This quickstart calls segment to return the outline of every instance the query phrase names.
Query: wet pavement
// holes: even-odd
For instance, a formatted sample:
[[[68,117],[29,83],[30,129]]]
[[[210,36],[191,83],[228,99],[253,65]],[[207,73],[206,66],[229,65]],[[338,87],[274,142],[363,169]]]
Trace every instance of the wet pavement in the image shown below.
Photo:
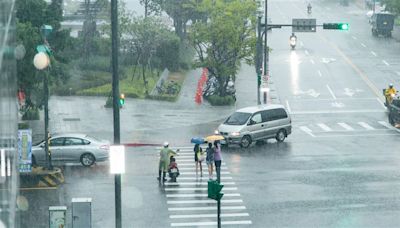
[[[234,206],[242,208],[236,213],[226,208],[222,210],[222,214],[236,214],[221,221],[251,221],[251,224],[237,224],[224,226],[273,227],[398,227],[400,212],[400,172],[398,168],[400,163],[399,146],[399,131],[387,124],[387,115],[382,102],[381,89],[391,82],[400,87],[399,44],[394,39],[375,38],[371,36],[364,10],[354,5],[343,7],[333,3],[317,4],[313,5],[313,16],[320,22],[346,21],[351,25],[349,31],[325,31],[321,29],[312,34],[297,34],[299,46],[292,52],[286,40],[292,32],[288,29],[276,29],[269,34],[271,73],[281,101],[292,114],[293,133],[282,144],[270,139],[262,145],[253,145],[246,150],[234,145],[223,149],[224,173],[222,177],[235,184],[226,185],[226,193],[236,194],[223,198],[232,201],[223,203],[223,207]],[[121,111],[121,134],[123,142],[150,142],[161,143],[166,140],[174,147],[185,149],[177,162],[186,174],[180,177],[193,178],[194,165],[190,157],[190,137],[211,134],[221,121],[235,109],[256,104],[256,77],[253,66],[242,65],[236,84],[238,102],[232,107],[212,107],[207,104],[197,105],[194,100],[200,70],[191,71],[184,85],[180,99],[176,103],[131,99],[126,99],[126,105]],[[194,211],[172,211],[167,209],[177,206],[195,208],[216,206],[203,196],[190,195],[171,196],[169,188],[178,188],[178,194],[204,194],[203,190],[182,190],[189,185],[194,188],[203,188],[203,181],[178,177],[179,185],[160,186],[156,180],[158,163],[158,149],[154,147],[129,147],[126,153],[127,165],[122,184],[123,216],[123,227],[169,227],[181,225],[185,227],[198,227],[210,223],[214,228],[215,217],[207,217],[216,211],[212,208]],[[57,190],[45,190],[21,193],[28,197],[31,206],[24,223],[46,225],[47,206],[52,205],[69,205],[72,197],[93,197],[93,220],[95,227],[114,227],[114,198],[113,177],[108,172],[108,162],[87,168],[72,164],[65,167],[66,183]],[[102,107],[106,98],[66,97],[51,97],[51,129],[55,131],[81,131],[112,140],[112,112]],[[292,17],[305,18],[306,6],[303,1],[276,1],[270,1],[270,12],[273,23],[289,23]],[[234,187],[235,191],[231,192],[228,187]]]

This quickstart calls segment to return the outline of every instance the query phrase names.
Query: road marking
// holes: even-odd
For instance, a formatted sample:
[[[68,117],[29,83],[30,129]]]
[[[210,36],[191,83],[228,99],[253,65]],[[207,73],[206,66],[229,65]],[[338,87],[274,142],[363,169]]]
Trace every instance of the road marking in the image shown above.
[[[197,173],[195,172],[180,172],[180,175],[194,175]],[[221,171],[221,174],[230,174],[230,172],[228,171]],[[203,169],[203,174],[207,174],[208,172],[204,170]]]
[[[320,70],[317,71],[319,76],[322,77],[322,74]]]
[[[208,203],[212,204],[217,203],[217,201],[212,199],[208,200],[173,200],[167,201],[167,204],[201,204]],[[221,199],[221,203],[243,203],[243,200],[239,199]]]
[[[19,190],[23,191],[38,190],[56,190],[59,188],[57,187],[33,187],[29,188],[19,188]],[[8,191],[11,189],[2,189],[4,188],[0,189],[0,191]]]
[[[317,137],[315,135],[311,133],[312,131],[312,130],[305,126],[301,126],[300,129],[308,134],[313,137]]]
[[[216,227],[217,226],[217,222],[193,222],[189,223],[171,223],[171,226],[174,227],[179,227],[184,226],[182,227],[195,226],[195,227],[202,226],[212,226]],[[221,225],[251,225],[252,223],[251,221],[247,220],[245,221],[221,221]]]
[[[380,103],[384,110],[385,108],[386,110],[386,108],[385,104],[380,100],[382,99],[376,98],[379,103]]]
[[[370,51],[372,52],[370,53],[376,57],[377,55],[374,51]]]
[[[287,108],[289,113],[291,113],[291,110],[288,100],[286,100],[286,108]]]
[[[315,63],[313,59],[310,59],[310,61],[312,64],[316,64]]]
[[[209,189],[207,188],[200,187],[186,188],[175,188],[177,187],[167,188],[167,187],[163,190],[168,191],[206,191]],[[223,190],[226,191],[236,191],[237,189],[237,187],[224,187]]]
[[[166,197],[171,198],[179,198],[196,197],[208,197],[208,193],[197,193],[193,194],[167,194]],[[239,197],[241,196],[240,193],[226,193],[225,192],[224,197]]]
[[[206,183],[209,179],[209,178],[204,176],[204,177],[180,177],[177,179],[182,180],[193,180],[206,181]],[[234,178],[230,177],[221,177],[221,180],[231,180]]]
[[[399,77],[400,76],[400,72],[398,71],[396,71],[396,73]]]
[[[208,182],[167,182],[163,184],[166,186],[176,186],[193,185],[199,185],[197,186],[204,185],[208,185]],[[235,185],[235,183],[233,182],[225,182],[221,184],[228,185]]]
[[[392,129],[397,129],[395,128],[387,122],[383,121],[379,121],[377,122],[387,128]]]
[[[352,127],[345,123],[341,122],[340,123],[336,123],[345,129],[349,131],[353,131],[354,129]]]
[[[216,207],[212,206],[213,207],[184,207],[172,208],[168,208],[168,211],[183,211],[196,210],[200,211],[209,210],[216,210]],[[244,206],[221,206],[221,210],[244,210],[247,208]]]
[[[332,131],[332,129],[326,125],[322,123],[318,123],[317,125],[322,129],[325,131]]]
[[[362,45],[365,49],[367,46],[363,43],[361,43],[361,47]]]
[[[374,130],[374,128],[367,124],[368,123],[362,122],[358,122],[358,124],[368,130]]]
[[[308,55],[309,55],[309,52],[306,50],[305,49],[305,54]]]
[[[179,163],[179,166],[191,166],[195,167],[195,163],[193,159],[193,161],[189,163]],[[223,166],[225,166],[227,164],[223,162],[223,163],[220,164]],[[203,165],[204,160],[202,163]],[[206,166],[205,164],[204,166]]]
[[[355,40],[356,40],[358,39],[354,36],[351,37]]]
[[[295,111],[290,114],[294,115],[311,114],[332,114],[337,113],[335,114],[344,113],[383,113],[386,111],[379,109],[373,109],[365,110],[359,109],[361,110],[330,110],[312,111]]]
[[[329,86],[330,85],[326,85],[326,86],[333,98],[334,99],[336,100],[337,99],[332,90]]]
[[[396,133],[382,133],[380,134],[331,134],[327,135],[317,136],[319,138],[339,137],[366,137],[385,136],[397,136],[400,134]]]
[[[194,214],[190,215],[191,214],[187,215],[170,215],[171,220],[172,219],[185,218],[215,218],[216,215],[214,214]],[[224,217],[245,217],[250,215],[247,213],[224,213],[219,216]]]
[[[182,167],[178,169],[180,170],[195,170],[195,165],[192,164],[193,167]],[[225,166],[222,166],[221,169],[222,170],[226,170],[229,169]]]
[[[388,66],[390,65],[387,61],[383,60],[382,61],[383,63]]]

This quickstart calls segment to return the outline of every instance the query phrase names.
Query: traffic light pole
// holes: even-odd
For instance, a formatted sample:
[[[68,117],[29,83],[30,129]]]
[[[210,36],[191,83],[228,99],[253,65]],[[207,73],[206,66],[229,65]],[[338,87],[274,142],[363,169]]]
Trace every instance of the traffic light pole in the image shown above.
[[[269,51],[267,39],[267,29],[265,29],[264,50],[264,75],[269,75]],[[265,21],[264,19],[265,28],[268,28],[268,0],[265,0]]]
[[[221,198],[218,197],[217,204],[217,222],[218,228],[221,228],[221,220],[220,216],[221,212]],[[221,168],[219,165],[218,167],[216,166],[217,179],[217,183],[220,184],[220,172]]]
[[[256,53],[256,63],[257,83],[257,105],[260,105],[261,103],[260,98],[260,94],[261,76],[261,69],[262,61],[261,63],[262,53],[262,45],[261,22],[261,16],[258,17],[257,30],[257,34]]]
[[[120,117],[119,90],[119,86],[118,63],[118,49],[119,51],[118,42],[118,0],[111,0],[111,19],[112,41],[112,84],[113,106],[113,123],[114,141],[114,145],[120,145]],[[116,228],[122,228],[121,198],[121,174],[114,174],[115,188],[115,220]]]

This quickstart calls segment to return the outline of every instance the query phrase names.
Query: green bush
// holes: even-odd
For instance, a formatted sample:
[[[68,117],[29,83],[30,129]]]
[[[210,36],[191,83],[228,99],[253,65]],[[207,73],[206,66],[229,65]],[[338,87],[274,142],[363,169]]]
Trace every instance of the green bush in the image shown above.
[[[37,109],[30,109],[26,110],[22,117],[22,120],[38,120],[40,119],[39,110]]]
[[[214,95],[206,97],[207,100],[211,105],[216,106],[233,105],[235,102],[235,100],[233,96],[227,96],[221,97],[217,95]]]
[[[165,94],[163,95],[149,95],[146,97],[147,99],[156,100],[164,101],[175,102],[178,98],[178,96],[174,95],[169,95]]]

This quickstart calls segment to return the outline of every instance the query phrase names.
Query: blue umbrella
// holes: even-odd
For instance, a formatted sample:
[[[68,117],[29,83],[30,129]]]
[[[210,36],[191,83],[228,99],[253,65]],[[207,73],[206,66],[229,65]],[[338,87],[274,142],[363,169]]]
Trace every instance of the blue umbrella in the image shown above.
[[[197,144],[201,144],[205,143],[204,139],[199,137],[195,137],[191,139],[191,143]]]

